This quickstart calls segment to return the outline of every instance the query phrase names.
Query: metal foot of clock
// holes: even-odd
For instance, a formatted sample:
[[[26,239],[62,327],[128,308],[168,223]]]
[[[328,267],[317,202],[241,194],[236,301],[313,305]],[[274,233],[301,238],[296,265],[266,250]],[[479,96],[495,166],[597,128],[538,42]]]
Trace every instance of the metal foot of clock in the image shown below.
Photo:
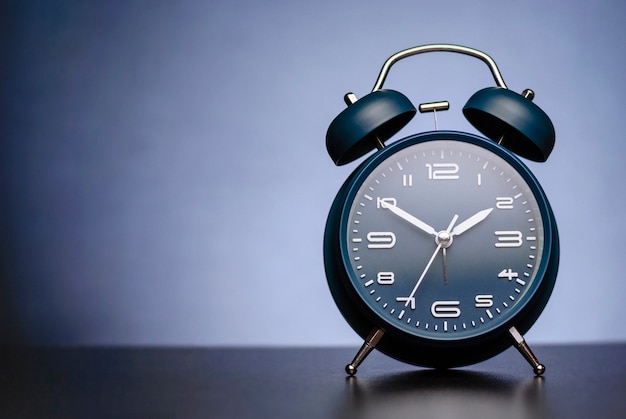
[[[350,364],[346,365],[345,369],[346,373],[352,376],[356,374],[358,367],[362,362],[369,354],[375,347],[384,334],[384,331],[381,329],[374,329],[369,335],[359,350]]]
[[[545,366],[540,363],[532,351],[519,331],[514,327],[510,327],[509,332],[510,336],[513,338],[515,346],[522,355],[528,362],[533,368],[534,373],[538,376],[543,374],[545,371]]]
[[[385,332],[381,329],[373,329],[351,362],[345,366],[345,370],[348,375],[353,376],[357,373],[357,368],[372,351],[383,336]],[[515,327],[511,327],[508,332],[514,341],[514,345],[516,348],[533,368],[535,375],[540,376],[545,372],[545,366],[538,361],[538,360],[523,337]]]

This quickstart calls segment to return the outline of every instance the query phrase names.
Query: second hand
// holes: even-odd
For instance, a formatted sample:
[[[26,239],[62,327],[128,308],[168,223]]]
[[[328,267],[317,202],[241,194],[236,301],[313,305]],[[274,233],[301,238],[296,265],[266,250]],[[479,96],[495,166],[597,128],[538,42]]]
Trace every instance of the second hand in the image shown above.
[[[408,297],[399,297],[395,300],[400,302],[405,301],[405,306],[411,304],[411,308],[414,309],[415,307],[415,294],[420,285],[437,255],[442,248],[444,244],[439,243],[421,275],[411,293]],[[453,218],[445,232],[448,236],[454,225],[458,219],[458,215],[456,213]]]
[[[444,285],[447,285],[448,280],[447,265],[447,248],[444,247],[442,250],[443,271],[443,275]]]

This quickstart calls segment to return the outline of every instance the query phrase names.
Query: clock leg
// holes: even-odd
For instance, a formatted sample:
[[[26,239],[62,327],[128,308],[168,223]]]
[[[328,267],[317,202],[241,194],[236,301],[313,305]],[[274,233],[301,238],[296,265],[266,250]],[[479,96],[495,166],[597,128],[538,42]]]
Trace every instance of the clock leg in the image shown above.
[[[370,333],[350,364],[346,365],[345,370],[348,375],[352,376],[356,374],[357,368],[375,347],[385,333],[382,329],[374,328]]]
[[[514,339],[515,346],[518,350],[533,368],[534,373],[538,376],[542,375],[545,371],[545,366],[540,363],[528,345],[525,341],[523,337],[515,327],[511,327],[509,330],[509,334]]]

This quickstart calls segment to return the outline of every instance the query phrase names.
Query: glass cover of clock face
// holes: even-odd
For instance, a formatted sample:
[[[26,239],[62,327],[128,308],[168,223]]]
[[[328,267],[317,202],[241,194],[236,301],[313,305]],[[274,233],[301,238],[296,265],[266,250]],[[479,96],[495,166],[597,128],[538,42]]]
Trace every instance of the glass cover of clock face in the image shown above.
[[[544,226],[539,204],[529,183],[510,163],[490,150],[465,141],[435,140],[409,145],[396,152],[372,169],[366,169],[357,185],[342,223],[342,234],[346,239],[342,253],[352,284],[363,301],[391,326],[417,336],[434,339],[461,339],[485,333],[503,324],[519,311],[535,290],[544,250]]]

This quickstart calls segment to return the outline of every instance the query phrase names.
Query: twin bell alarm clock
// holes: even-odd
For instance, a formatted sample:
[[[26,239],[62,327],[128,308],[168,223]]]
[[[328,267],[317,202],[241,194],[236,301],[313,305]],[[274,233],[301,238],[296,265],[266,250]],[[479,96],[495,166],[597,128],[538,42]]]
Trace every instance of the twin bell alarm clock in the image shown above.
[[[375,151],[356,168],[340,189],[330,209],[324,234],[324,259],[327,281],[333,298],[343,317],[364,342],[345,370],[350,376],[373,349],[406,363],[429,368],[454,368],[483,361],[515,345],[538,376],[546,371],[523,337],[542,313],[555,284],[559,260],[559,239],[554,214],[539,182],[519,157],[544,163],[556,142],[554,127],[547,115],[532,101],[534,94],[530,89],[519,94],[508,89],[494,60],[483,52],[459,45],[438,44],[414,47],[396,53],[385,62],[371,93],[359,99],[352,92],[345,95],[347,107],[330,123],[325,140],[328,152],[335,165],[344,165]],[[416,108],[403,93],[382,88],[391,65],[412,55],[434,52],[451,52],[472,56],[486,63],[497,85],[482,89],[471,96],[463,108],[463,114],[484,137],[464,132],[440,130],[418,133],[386,144],[388,140],[406,125],[417,112],[437,112],[450,108],[447,101],[423,103]]]

